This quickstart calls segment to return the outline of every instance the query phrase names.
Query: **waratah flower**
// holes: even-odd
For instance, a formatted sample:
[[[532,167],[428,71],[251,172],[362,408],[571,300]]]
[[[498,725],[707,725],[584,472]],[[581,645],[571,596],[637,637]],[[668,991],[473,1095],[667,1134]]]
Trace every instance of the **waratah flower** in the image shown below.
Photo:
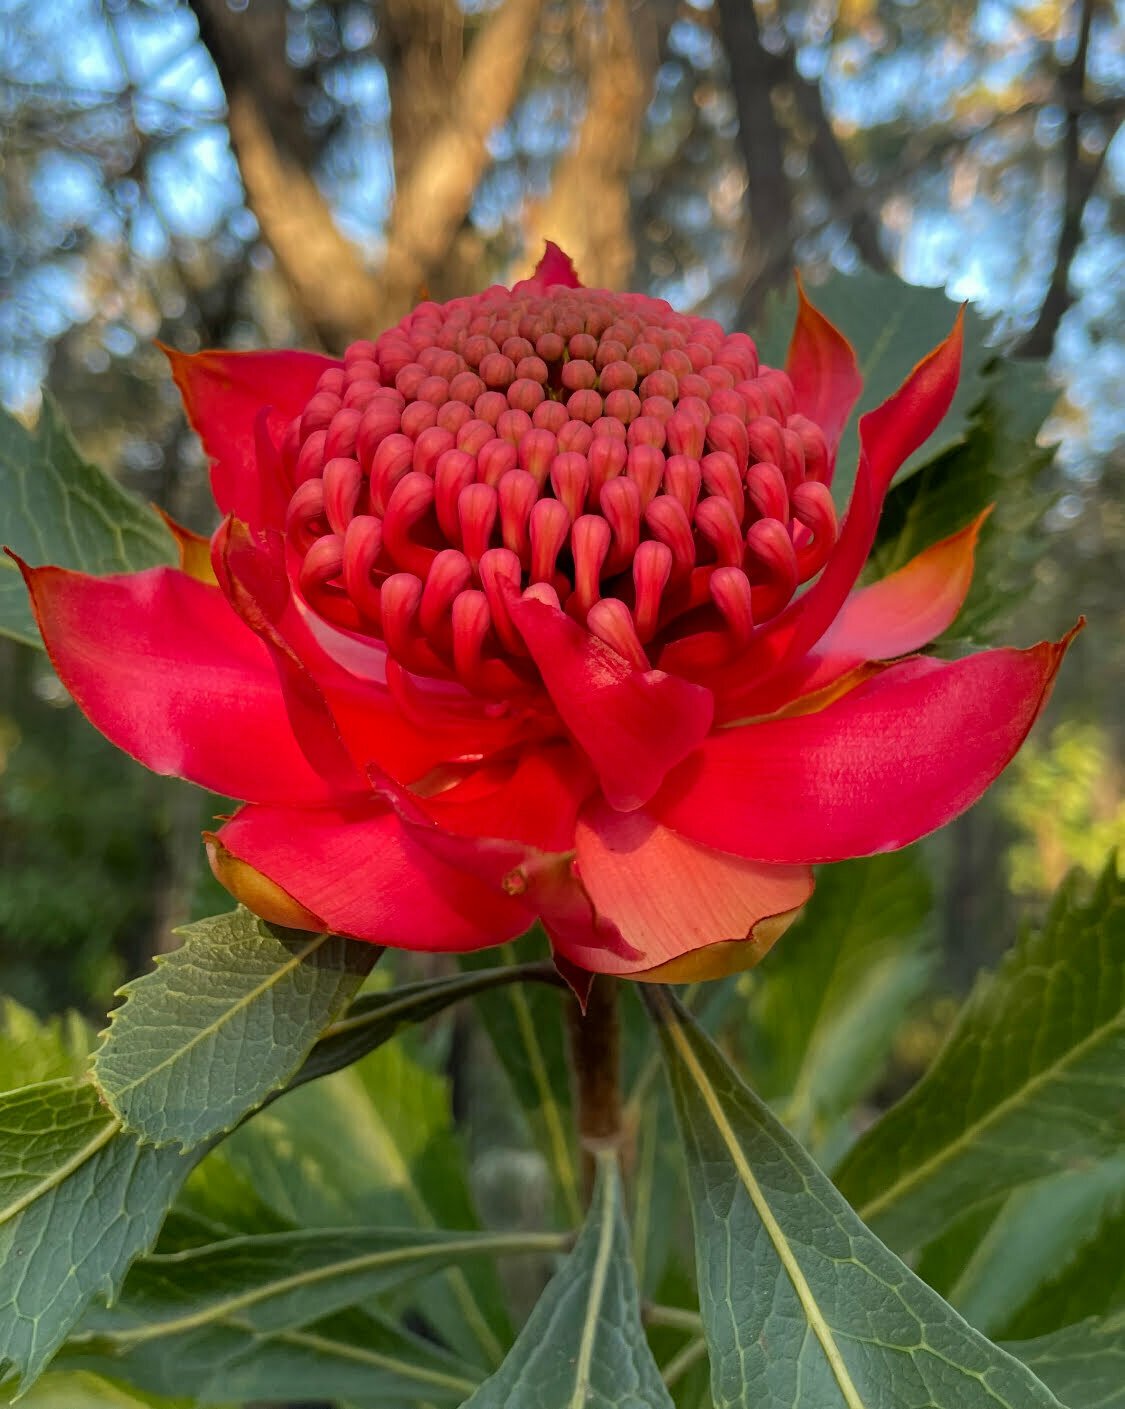
[[[947,822],[975,801],[1010,760],[1043,705],[1067,642],[994,650],[949,662],[914,654],[952,623],[969,585],[979,519],[877,583],[855,590],[891,477],[946,413],[959,375],[961,323],[860,426],[859,473],[841,524],[829,491],[837,442],[861,387],[851,346],[802,296],[785,372],[761,365],[752,339],[648,297],[581,288],[566,257],[551,247],[533,279],[441,305],[425,302],[389,333],[350,345],[341,361],[299,352],[169,354],[190,417],[214,461],[212,486],[224,519],[209,546],[181,531],[183,565],[100,579],[50,567],[25,570],[43,636],[58,673],[94,725],[141,762],[245,802],[207,842],[218,879],[266,919],[411,949],[466,951],[508,940],[541,919],[564,969],[675,979],[746,967],[761,956],[813,891],[812,864],[900,848]]]

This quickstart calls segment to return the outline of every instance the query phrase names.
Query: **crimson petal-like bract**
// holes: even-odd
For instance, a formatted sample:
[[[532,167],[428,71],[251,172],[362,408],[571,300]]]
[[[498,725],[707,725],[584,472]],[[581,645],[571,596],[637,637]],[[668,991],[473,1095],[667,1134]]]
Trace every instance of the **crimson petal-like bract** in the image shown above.
[[[280,434],[311,398],[324,371],[339,364],[322,355],[298,351],[262,352],[208,351],[186,354],[164,347],[189,420],[212,460],[211,481],[215,501],[223,514],[231,513],[256,525],[268,511],[271,501],[276,503],[280,488],[271,482],[272,467],[261,463],[262,432]]]
[[[467,951],[502,943],[526,930],[534,918],[517,900],[435,857],[412,837],[393,809],[377,799],[345,809],[286,808],[254,806],[243,809],[215,835],[226,852],[275,881],[303,908],[319,918],[326,929],[385,945],[418,950]]]
[[[717,731],[671,777],[651,809],[667,825],[704,844],[725,847],[753,860],[784,864],[802,861],[833,861],[901,848],[951,821],[977,799],[1013,757],[1044,704],[1070,638],[1056,644],[1044,643],[1025,651],[1001,649],[950,662],[918,657],[891,666],[819,711]]]
[[[125,576],[96,578],[56,568],[29,568],[23,565],[38,623],[57,673],[89,719],[117,745],[157,773],[182,777],[215,791],[247,801],[309,803],[330,801],[333,790],[308,762],[293,732],[276,672],[267,650],[245,629],[219,590],[171,568],[156,568]]]

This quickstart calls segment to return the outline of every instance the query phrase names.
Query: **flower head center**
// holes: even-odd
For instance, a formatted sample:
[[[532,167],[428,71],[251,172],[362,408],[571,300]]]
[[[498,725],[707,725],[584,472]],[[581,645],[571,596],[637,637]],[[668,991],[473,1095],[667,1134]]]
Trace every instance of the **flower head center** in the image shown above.
[[[829,454],[821,428],[796,412],[793,388],[784,372],[760,366],[754,342],[707,319],[675,313],[664,301],[597,290],[518,286],[438,305],[427,302],[376,341],[354,343],[287,430],[282,456],[293,487],[286,532],[301,590],[314,609],[349,629],[380,637],[404,667],[421,674],[458,678],[475,692],[504,693],[535,675],[506,603],[527,591],[558,605],[625,656],[647,667],[674,647],[678,665],[719,663],[742,649],[755,625],[776,614],[823,564],[836,538],[836,520],[828,490]]]

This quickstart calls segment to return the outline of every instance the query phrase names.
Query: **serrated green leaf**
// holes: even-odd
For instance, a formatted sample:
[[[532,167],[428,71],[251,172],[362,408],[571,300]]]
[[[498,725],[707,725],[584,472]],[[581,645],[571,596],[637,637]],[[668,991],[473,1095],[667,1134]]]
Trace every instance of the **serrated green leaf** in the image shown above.
[[[78,1079],[85,1071],[92,1042],[89,1027],[77,1013],[70,1013],[42,1019],[10,998],[0,996],[0,1090],[14,1090],[24,1086],[66,1078]]]
[[[1055,1393],[1069,1409],[1125,1409],[1125,1315],[1102,1320],[1093,1319],[1033,1340],[1009,1343],[1006,1348],[1031,1368]]]
[[[841,1190],[878,1235],[904,1250],[926,1243],[951,1222],[1003,1192],[1119,1150],[1125,1131],[1125,1109],[1121,1097],[1121,1073],[1125,1056],[1125,897],[1114,867],[1109,866],[1088,903],[1082,900],[1077,876],[1064,883],[1043,931],[1026,936],[1006,958],[997,974],[979,979],[948,1041],[922,1081],[855,1144],[834,1176]]]
[[[598,1161],[598,1179],[588,1219],[573,1251],[544,1292],[501,1368],[467,1400],[464,1409],[660,1409],[673,1407],[644,1336],[622,1207],[621,1185],[614,1155],[602,1154]]]
[[[552,964],[535,962],[495,968],[486,968],[401,986],[381,992],[365,994],[352,1004],[346,1014],[325,1030],[291,1084],[295,1086],[344,1068],[392,1038],[401,1028],[428,1019],[453,1004],[515,983],[541,983],[556,987],[559,981]]]
[[[135,1262],[113,1307],[90,1309],[83,1324],[83,1331],[125,1346],[192,1333],[204,1327],[235,1321],[255,1334],[299,1327],[467,1259],[525,1253],[562,1252],[566,1241],[558,1234],[421,1233],[418,1229],[305,1230],[236,1238],[171,1254],[152,1255]]]
[[[134,571],[176,560],[175,542],[157,515],[79,454],[52,399],[45,397],[37,426],[32,431],[0,408],[0,546],[7,546],[33,565],[49,563],[94,574]],[[42,646],[21,576],[10,558],[0,555],[0,632],[32,645]]]
[[[0,1379],[14,1371],[25,1387],[38,1375],[95,1294],[112,1298],[132,1261],[150,1247],[192,1161],[174,1150],[140,1146],[100,1104],[93,1087],[57,1080],[0,1096],[0,1265],[5,1273],[0,1289]]]
[[[67,1346],[61,1358],[65,1364],[120,1378],[153,1394],[190,1394],[193,1405],[206,1406],[261,1400],[285,1402],[345,1400],[356,1409],[419,1409],[420,1405],[457,1406],[478,1382],[474,1371],[436,1346],[379,1316],[350,1309],[298,1329],[256,1334],[237,1318],[174,1337],[144,1342],[126,1348],[94,1336]]]
[[[866,580],[882,577],[902,567],[920,551],[962,528],[990,506],[996,506],[980,532],[971,592],[947,638],[962,641],[981,640],[989,627],[1024,591],[1047,540],[1036,528],[1051,499],[1038,483],[1055,452],[1036,443],[1038,433],[1056,397],[1041,363],[1005,360],[992,363],[983,382],[984,398],[974,410],[965,442],[929,460],[916,474],[892,487],[884,504],[876,541],[866,569]]]
[[[545,989],[513,985],[482,996],[476,1005],[498,1056],[528,1122],[533,1137],[555,1179],[561,1212],[567,1222],[575,1225],[582,1217],[579,1173],[570,1114],[570,1085],[561,1008],[566,996]],[[508,967],[532,961],[542,952],[543,934],[534,930],[515,943],[487,953],[460,956],[461,967],[471,972],[492,961],[497,952]]]
[[[905,1012],[926,988],[933,970],[935,956],[925,924],[931,905],[930,884],[917,849],[826,867],[803,916],[761,970],[751,995],[751,1063],[759,1093],[774,1105],[797,1138],[820,1145],[844,1113],[871,1088],[880,1075]]]
[[[94,1059],[93,1076],[107,1103],[125,1127],[146,1142],[189,1149],[231,1128],[298,1069],[327,1025],[343,1011],[381,951],[371,946],[327,934],[311,935],[269,925],[242,908],[183,927],[184,944],[160,960],[154,970],[122,988],[127,1000],[111,1016],[111,1025]]]
[[[813,302],[852,342],[863,378],[864,390],[840,441],[832,493],[841,506],[850,496],[858,460],[857,418],[889,397],[910,373],[914,366],[950,333],[958,309],[941,290],[911,285],[895,276],[863,271],[852,275],[834,274],[823,284],[807,290]],[[901,481],[946,449],[964,440],[971,410],[981,396],[981,369],[991,354],[984,344],[986,326],[970,306],[966,309],[964,351],[960,382],[948,414],[928,441],[906,460],[897,477]],[[763,329],[754,333],[765,362],[783,367],[797,308],[796,289],[790,288],[768,301]]]
[[[868,1231],[807,1154],[744,1084],[710,1041],[665,993],[652,995],[685,1146],[695,1225],[701,1308],[710,1350],[713,1398],[718,1409],[793,1409],[797,1405],[828,1409],[895,1409],[907,1403],[932,1409],[1059,1409],[1057,1399],[1022,1366],[971,1328]]]

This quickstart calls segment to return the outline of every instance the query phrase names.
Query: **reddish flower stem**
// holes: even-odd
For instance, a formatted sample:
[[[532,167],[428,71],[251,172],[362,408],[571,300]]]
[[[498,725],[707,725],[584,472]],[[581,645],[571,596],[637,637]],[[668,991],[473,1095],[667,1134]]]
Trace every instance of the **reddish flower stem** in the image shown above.
[[[620,1030],[618,1004],[618,981],[607,975],[598,975],[592,985],[584,1014],[575,1002],[570,1009],[570,1048],[573,1069],[577,1128],[582,1154],[583,1180],[587,1201],[592,1192],[595,1169],[595,1152],[618,1145],[622,1137],[622,1108],[620,1074]]]

